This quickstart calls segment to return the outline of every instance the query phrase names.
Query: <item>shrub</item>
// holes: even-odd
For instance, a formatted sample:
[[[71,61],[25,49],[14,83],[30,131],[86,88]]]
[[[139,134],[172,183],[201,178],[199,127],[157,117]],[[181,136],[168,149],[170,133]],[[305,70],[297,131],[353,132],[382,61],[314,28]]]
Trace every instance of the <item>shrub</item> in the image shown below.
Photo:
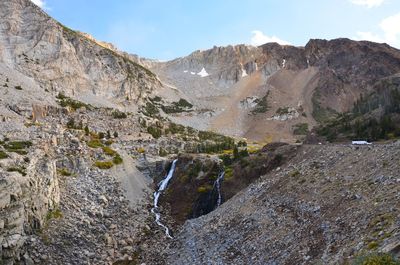
[[[6,154],[4,151],[0,151],[0,159],[4,159],[8,158],[7,152]]]
[[[59,105],[63,107],[67,107],[68,106],[74,110],[84,107],[88,109],[92,109],[92,106],[76,100],[70,98],[61,93],[59,93],[59,95],[57,97]]]
[[[90,131],[88,126],[87,124],[84,128],[85,134],[87,137],[89,135]]]
[[[121,158],[119,154],[116,154],[113,159],[113,163],[116,165],[122,164],[123,163],[123,159]]]
[[[155,138],[160,138],[162,134],[162,130],[160,128],[153,126],[149,126],[147,129],[148,133],[152,135]]]
[[[21,86],[19,85],[14,87],[16,88],[15,89],[19,90],[23,90]]]
[[[72,176],[72,174],[73,173],[69,172],[69,170],[65,168],[62,168],[58,170],[58,173],[63,176]]]
[[[7,171],[10,172],[17,172],[21,174],[22,176],[26,176],[26,172],[24,167],[11,167],[7,168]]]
[[[98,139],[92,139],[94,140],[89,140],[91,141],[87,142],[87,145],[91,148],[98,148],[103,147],[103,146],[102,142]]]
[[[309,132],[308,128],[308,124],[306,123],[299,123],[294,126],[293,133],[295,135],[305,135]]]
[[[123,119],[127,118],[127,114],[124,112],[118,111],[120,110],[114,110],[112,113],[113,118],[118,119]]]
[[[114,143],[113,142],[112,140],[106,140],[104,143],[105,145],[109,146]]]
[[[251,112],[252,114],[263,113],[267,112],[269,109],[268,103],[267,100],[269,94],[269,90],[268,92],[265,96],[260,99],[256,99],[255,101],[256,105],[252,111]]]
[[[142,153],[141,154],[145,153],[145,149],[142,147],[141,147],[137,149],[138,153]]]
[[[118,132],[115,131],[113,135],[115,139],[116,138],[118,137]]]
[[[284,115],[289,113],[289,109],[288,107],[284,107],[283,109],[283,107],[279,107],[276,112],[276,114],[280,115]]]
[[[99,132],[98,135],[99,140],[100,139],[104,139],[105,138],[105,134],[103,132]]]
[[[13,142],[8,142],[5,146],[6,149],[23,149],[28,148],[32,146],[32,142],[28,141],[11,141]]]
[[[112,161],[96,161],[94,164],[94,166],[99,168],[102,169],[110,169],[114,165]]]
[[[111,148],[107,146],[103,146],[102,148],[103,152],[107,155],[112,156],[116,154],[116,151]]]

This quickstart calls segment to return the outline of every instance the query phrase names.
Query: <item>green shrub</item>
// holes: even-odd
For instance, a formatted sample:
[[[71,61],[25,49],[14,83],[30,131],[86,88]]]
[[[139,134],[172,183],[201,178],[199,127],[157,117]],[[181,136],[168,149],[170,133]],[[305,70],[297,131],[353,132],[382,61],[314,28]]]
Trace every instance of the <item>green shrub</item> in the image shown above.
[[[150,102],[146,102],[146,104],[143,111],[141,112],[147,116],[151,117],[155,116],[159,114],[159,108],[158,110],[157,106]]]
[[[0,151],[0,159],[4,159],[8,158],[7,152],[6,154],[4,151]]]
[[[14,87],[16,88],[15,89],[19,90],[23,90],[21,86],[19,85]]]
[[[72,173],[67,170],[69,169],[63,168],[59,169],[58,168],[58,173],[63,176],[72,176]]]
[[[59,94],[57,97],[58,100],[58,104],[63,107],[67,107],[68,106],[74,110],[84,107],[90,110],[92,107],[91,105],[75,100],[65,96],[64,94],[60,93]]]
[[[306,123],[299,123],[294,126],[293,133],[295,135],[307,135],[308,131],[309,132],[308,128],[308,124]]]
[[[379,246],[378,242],[374,241],[370,242],[367,246],[367,247],[369,250],[373,250],[377,248]]]
[[[167,106],[161,106],[162,110],[166,113],[168,114],[185,112],[187,111],[191,111],[190,109],[194,106],[186,100],[182,98],[177,102],[172,102],[171,105]]]
[[[7,171],[10,172],[17,172],[21,174],[22,176],[26,176],[26,172],[24,167],[11,167],[7,168]]]
[[[13,142],[8,142],[5,146],[6,149],[23,149],[28,148],[32,146],[32,142],[28,141],[11,141]]]
[[[107,155],[112,156],[116,154],[116,151],[111,148],[107,146],[103,146],[102,148],[103,152]]]
[[[279,107],[276,112],[276,114],[280,115],[284,115],[289,113],[289,108],[287,107]]]
[[[94,164],[94,166],[99,168],[102,169],[109,169],[113,167],[114,163],[111,161],[96,161]]]
[[[118,119],[123,119],[127,118],[127,114],[124,112],[118,111],[120,110],[114,110],[112,113],[113,118]]]
[[[267,100],[269,94],[269,90],[266,95],[260,99],[256,99],[255,101],[256,105],[254,108],[251,112],[252,114],[263,113],[267,112],[269,109],[268,103]]]
[[[113,163],[116,165],[122,164],[123,163],[123,159],[121,158],[119,154],[116,154],[113,158]]]
[[[147,129],[148,133],[152,135],[155,138],[160,138],[162,134],[162,130],[160,128],[153,126],[149,126]]]
[[[98,139],[94,139],[89,141],[88,140],[87,145],[91,148],[97,148],[104,147],[104,146],[100,140]]]

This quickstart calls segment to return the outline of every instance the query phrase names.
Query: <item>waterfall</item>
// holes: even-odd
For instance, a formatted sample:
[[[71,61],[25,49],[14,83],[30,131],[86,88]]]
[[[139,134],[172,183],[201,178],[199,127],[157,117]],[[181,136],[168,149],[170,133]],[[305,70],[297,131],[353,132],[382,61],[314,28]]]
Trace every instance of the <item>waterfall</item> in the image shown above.
[[[170,169],[167,175],[166,176],[159,184],[158,190],[154,193],[154,206],[151,211],[155,215],[155,219],[156,223],[164,229],[167,237],[172,238],[172,236],[170,235],[168,227],[162,223],[161,224],[160,218],[161,218],[160,214],[158,210],[158,201],[161,194],[161,192],[165,190],[169,182],[173,176],[175,170],[177,159],[175,159],[172,164]]]
[[[220,191],[221,185],[221,181],[223,180],[225,173],[224,169],[218,176],[217,180],[214,183],[214,187],[216,187],[218,194],[217,202],[217,206],[218,208],[221,204],[222,202],[221,189]]]

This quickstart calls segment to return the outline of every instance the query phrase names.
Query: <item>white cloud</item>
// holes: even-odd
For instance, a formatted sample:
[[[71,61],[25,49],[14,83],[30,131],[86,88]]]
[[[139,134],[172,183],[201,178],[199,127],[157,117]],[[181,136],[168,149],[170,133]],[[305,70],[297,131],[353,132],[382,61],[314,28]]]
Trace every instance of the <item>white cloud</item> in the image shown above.
[[[262,31],[258,30],[255,30],[251,32],[253,36],[252,36],[251,40],[251,44],[255,46],[258,46],[266,43],[273,42],[280,43],[278,44],[285,45],[290,45],[290,43],[279,38],[275,36],[269,36],[265,35]]]
[[[368,8],[377,7],[381,5],[386,0],[350,0],[350,2],[356,5],[360,5],[365,6]]]
[[[374,33],[370,32],[357,32],[357,36],[356,39],[363,40],[368,40],[376,42],[381,42],[379,43],[385,42],[395,47],[400,48],[400,27],[397,26],[400,25],[400,13],[399,13],[392,16],[386,18],[382,20],[379,26],[382,32],[379,34]]]
[[[31,0],[32,2],[41,8],[45,9],[46,8],[46,4],[44,0]]]

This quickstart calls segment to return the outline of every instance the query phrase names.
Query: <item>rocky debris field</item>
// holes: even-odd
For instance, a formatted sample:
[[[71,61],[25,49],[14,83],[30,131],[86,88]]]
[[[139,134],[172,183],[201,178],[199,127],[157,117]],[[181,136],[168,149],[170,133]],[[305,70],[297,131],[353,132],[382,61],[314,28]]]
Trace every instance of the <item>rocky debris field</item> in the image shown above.
[[[176,239],[165,253],[168,257],[167,264],[339,264],[350,260],[357,256],[376,251],[390,252],[395,255],[399,256],[400,232],[399,206],[400,186],[399,165],[400,143],[392,144],[377,144],[370,146],[332,145],[306,145],[301,147],[294,158],[239,193],[210,214],[186,222],[182,229],[176,235]]]

